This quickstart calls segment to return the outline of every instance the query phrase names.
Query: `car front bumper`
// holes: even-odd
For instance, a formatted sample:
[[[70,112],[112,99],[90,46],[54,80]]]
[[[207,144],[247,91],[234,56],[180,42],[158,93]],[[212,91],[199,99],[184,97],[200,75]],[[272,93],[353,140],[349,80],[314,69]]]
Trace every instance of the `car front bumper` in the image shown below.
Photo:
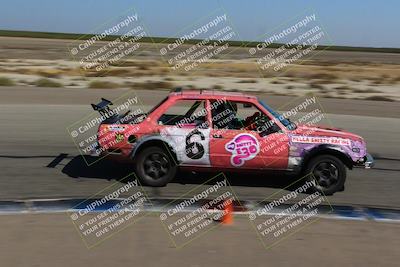
[[[362,167],[366,169],[369,169],[373,167],[375,163],[374,164],[374,160],[373,158],[370,154],[366,154],[363,159],[357,162],[356,162],[355,166],[358,167]]]

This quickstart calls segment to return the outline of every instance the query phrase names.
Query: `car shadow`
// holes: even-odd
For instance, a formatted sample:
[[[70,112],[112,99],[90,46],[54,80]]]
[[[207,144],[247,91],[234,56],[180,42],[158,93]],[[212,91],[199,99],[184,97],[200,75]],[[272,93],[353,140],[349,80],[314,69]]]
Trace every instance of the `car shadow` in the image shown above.
[[[288,190],[297,185],[292,183],[300,178],[292,175],[285,174],[281,172],[245,172],[247,173],[226,172],[197,172],[179,170],[175,178],[169,183],[184,184],[214,184],[216,181],[226,179],[231,186],[254,187],[284,188],[289,186]],[[131,164],[119,163],[104,159],[100,159],[97,157],[84,155],[86,156],[79,156],[73,157],[63,168],[61,172],[73,178],[87,178],[113,180],[125,182],[135,178],[133,167]],[[124,179],[128,177],[131,179]]]
[[[83,156],[78,156],[74,157],[63,167],[62,172],[70,177],[75,178],[89,178],[121,181],[122,180],[129,180],[124,178],[131,174],[132,174],[133,170],[132,166],[125,164],[121,164],[112,161],[100,159],[99,157],[85,155]]]

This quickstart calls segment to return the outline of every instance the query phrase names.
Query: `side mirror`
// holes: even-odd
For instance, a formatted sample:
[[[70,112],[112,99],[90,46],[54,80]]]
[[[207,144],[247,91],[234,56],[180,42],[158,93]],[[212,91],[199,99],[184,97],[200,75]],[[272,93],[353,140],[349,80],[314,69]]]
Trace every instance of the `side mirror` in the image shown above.
[[[272,126],[272,133],[275,133],[281,131],[281,129],[275,122]]]
[[[258,131],[261,138],[262,137],[281,131],[280,127],[274,122],[269,121],[269,123],[263,127]],[[268,124],[271,123],[273,124]]]

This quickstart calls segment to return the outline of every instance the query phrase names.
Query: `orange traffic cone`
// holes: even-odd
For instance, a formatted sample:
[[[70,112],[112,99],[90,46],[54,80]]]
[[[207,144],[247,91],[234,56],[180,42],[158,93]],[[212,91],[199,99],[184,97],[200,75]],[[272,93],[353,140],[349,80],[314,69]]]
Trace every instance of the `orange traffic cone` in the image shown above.
[[[224,202],[224,208],[223,212],[222,224],[229,225],[231,225],[233,222],[233,204],[231,200]]]

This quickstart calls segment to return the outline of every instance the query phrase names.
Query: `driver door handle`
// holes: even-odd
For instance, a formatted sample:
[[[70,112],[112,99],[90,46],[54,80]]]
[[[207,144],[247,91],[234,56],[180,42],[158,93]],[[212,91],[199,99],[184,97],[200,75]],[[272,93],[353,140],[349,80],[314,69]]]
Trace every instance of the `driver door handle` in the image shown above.
[[[213,138],[222,138],[222,135],[218,134],[213,134]]]

